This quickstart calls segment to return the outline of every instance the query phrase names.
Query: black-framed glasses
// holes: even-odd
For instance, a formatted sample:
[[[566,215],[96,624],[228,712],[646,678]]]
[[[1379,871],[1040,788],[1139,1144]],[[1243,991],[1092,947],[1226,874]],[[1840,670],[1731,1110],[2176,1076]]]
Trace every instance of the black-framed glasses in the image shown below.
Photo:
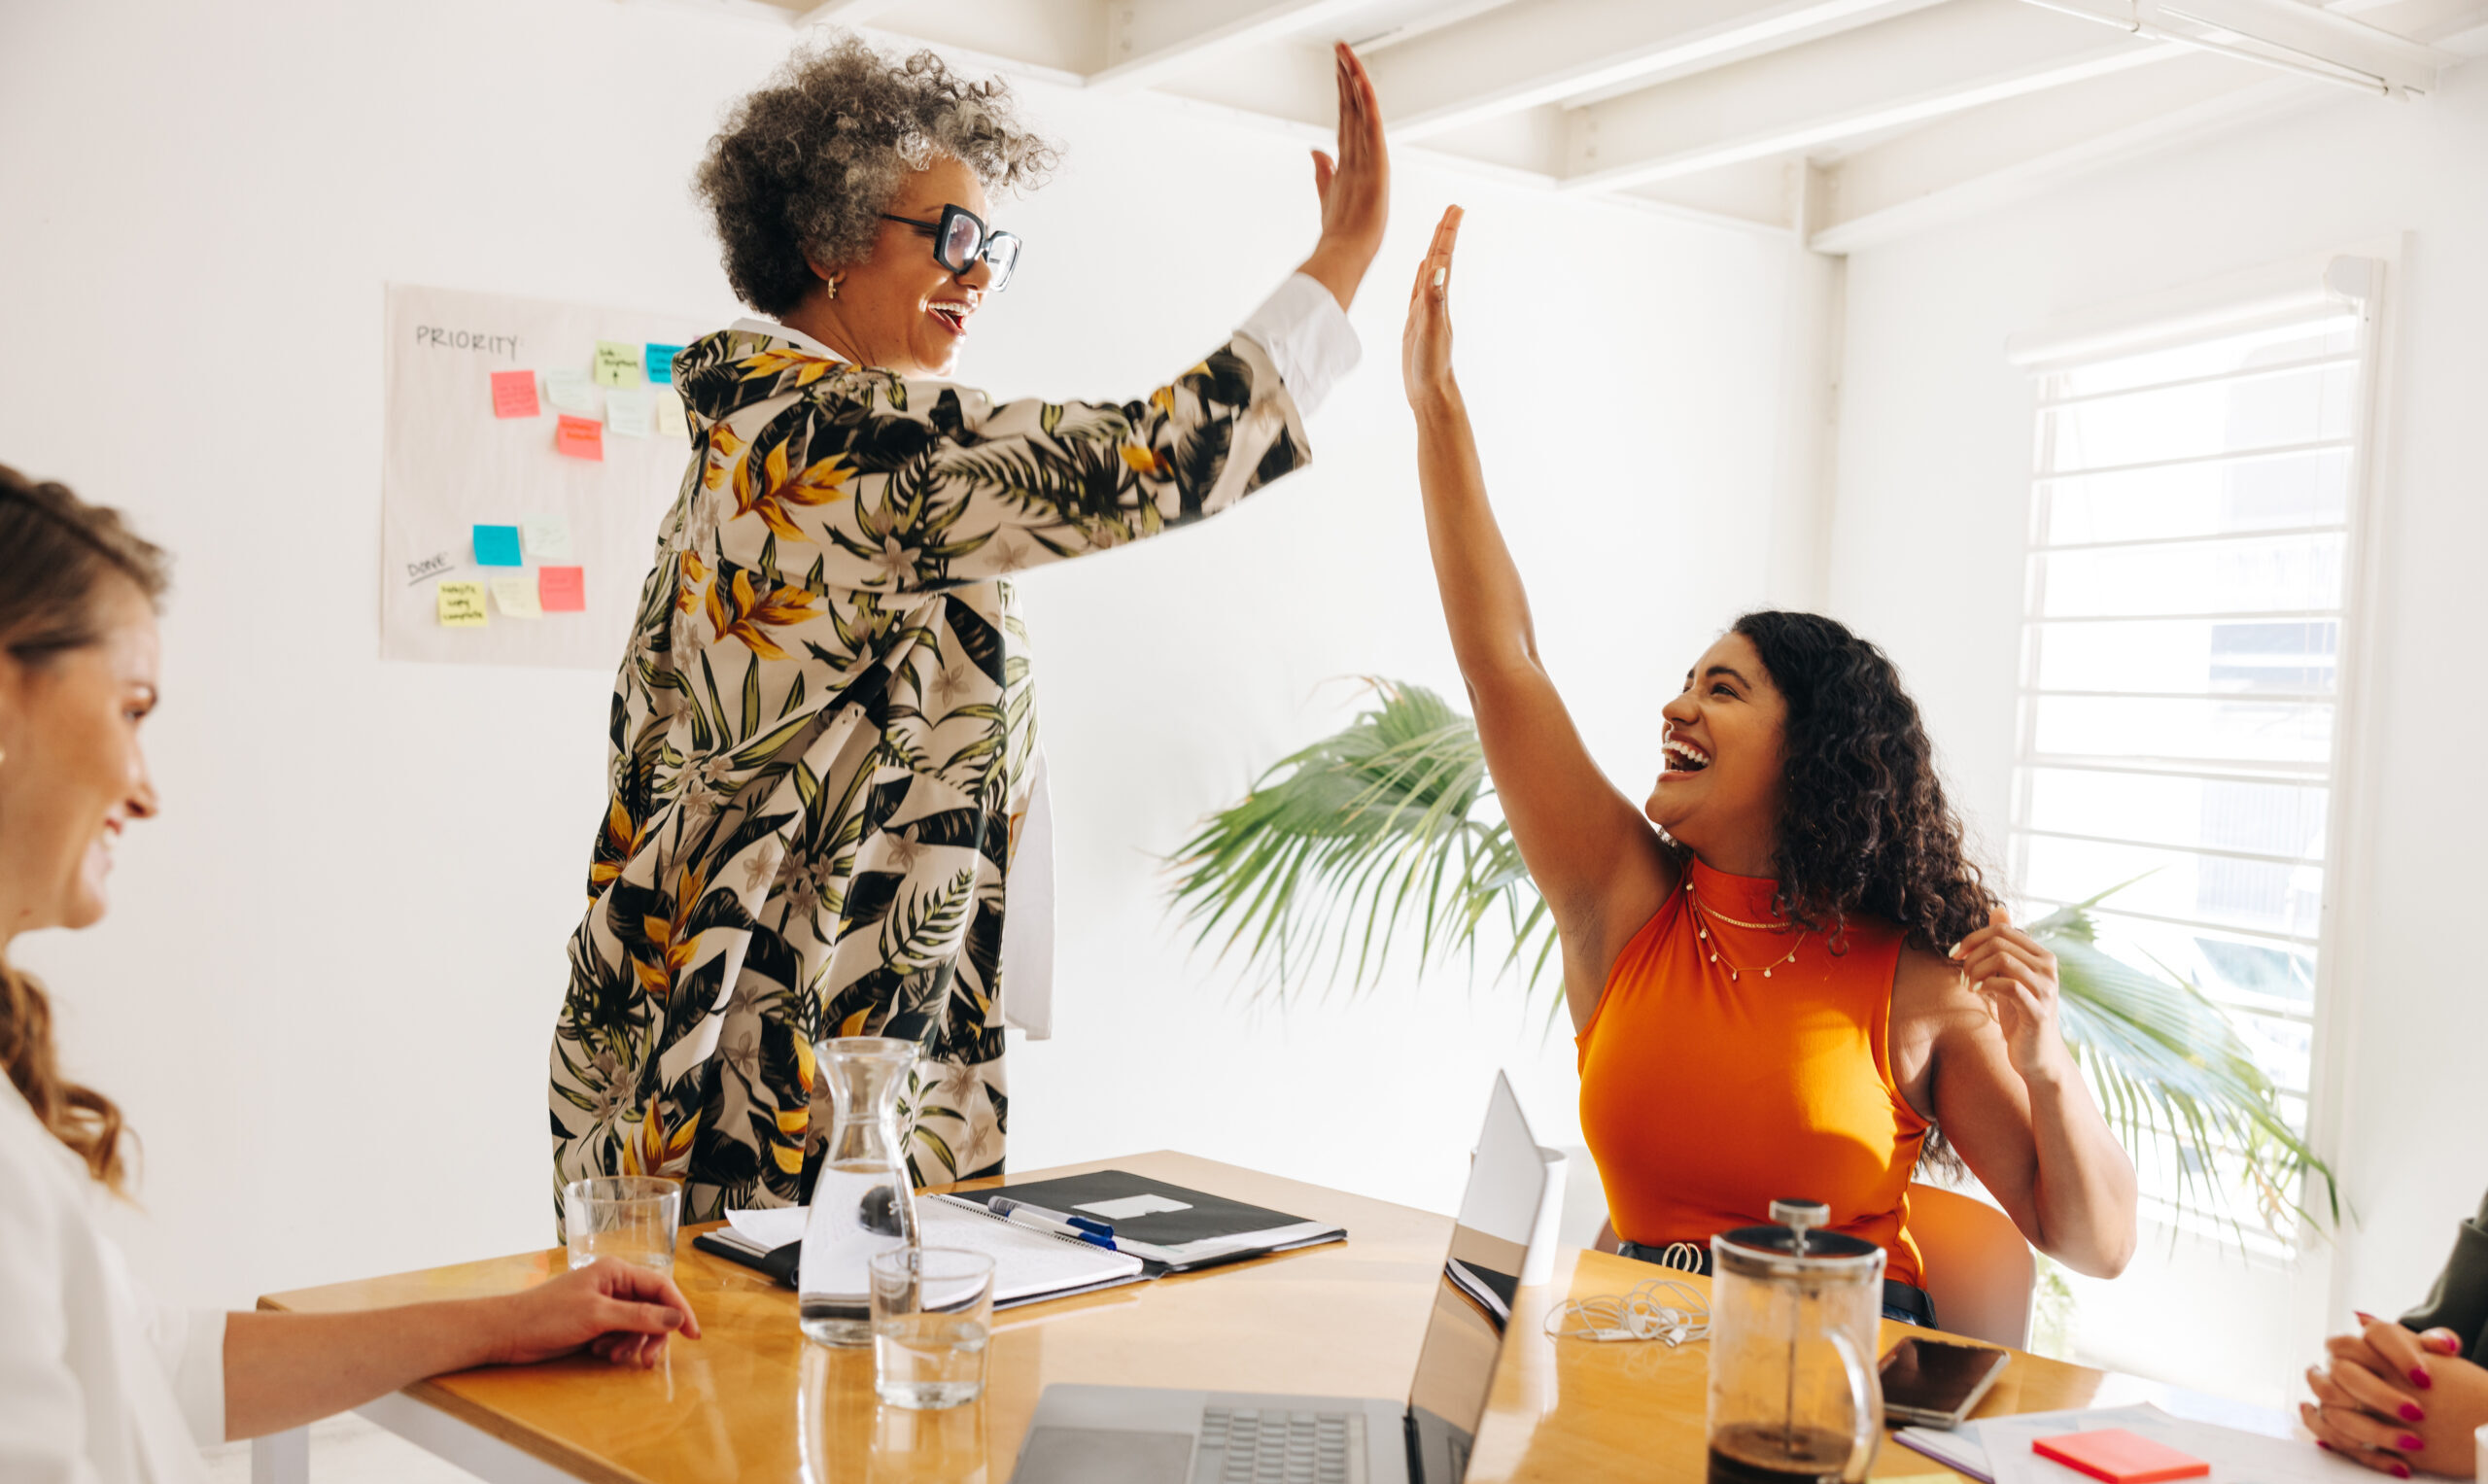
[[[981,257],[990,266],[992,277],[986,292],[999,292],[1010,282],[1022,243],[1014,233],[990,229],[983,220],[957,205],[946,205],[938,222],[928,222],[883,213],[881,219],[909,225],[932,236],[934,259],[953,275],[967,273]]]

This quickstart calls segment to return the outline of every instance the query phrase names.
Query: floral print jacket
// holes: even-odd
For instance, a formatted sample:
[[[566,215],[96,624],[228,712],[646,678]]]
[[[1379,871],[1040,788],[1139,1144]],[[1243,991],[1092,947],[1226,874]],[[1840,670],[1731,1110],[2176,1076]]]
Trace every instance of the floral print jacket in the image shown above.
[[[596,1173],[660,1173],[685,1181],[684,1221],[806,1200],[831,1118],[824,1089],[815,1103],[814,1041],[868,1033],[916,1040],[924,1055],[904,1104],[911,1170],[920,1185],[999,1171],[1006,1121],[1000,949],[1006,888],[1035,737],[1025,637],[1005,573],[1121,545],[1216,513],[1307,462],[1302,426],[1271,352],[1243,332],[1170,383],[1130,403],[1015,401],[843,362],[788,338],[738,328],[705,337],[674,362],[694,439],[692,462],[661,535],[610,710],[610,796],[588,871],[589,909],[570,943],[570,977],[550,1057],[555,1187]]]

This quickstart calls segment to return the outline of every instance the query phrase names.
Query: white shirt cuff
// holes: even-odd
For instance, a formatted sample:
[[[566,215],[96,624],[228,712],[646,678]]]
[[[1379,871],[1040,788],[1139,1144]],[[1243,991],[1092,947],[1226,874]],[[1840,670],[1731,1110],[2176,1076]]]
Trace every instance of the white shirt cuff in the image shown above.
[[[1238,332],[1252,338],[1267,354],[1301,416],[1311,416],[1334,385],[1356,366],[1362,356],[1361,342],[1330,291],[1303,273],[1292,274],[1239,328]]]
[[[163,1336],[167,1349],[175,1352],[172,1384],[183,1414],[195,1441],[203,1447],[226,1442],[225,1350],[226,1315],[223,1310],[163,1310],[159,1321],[172,1332]]]

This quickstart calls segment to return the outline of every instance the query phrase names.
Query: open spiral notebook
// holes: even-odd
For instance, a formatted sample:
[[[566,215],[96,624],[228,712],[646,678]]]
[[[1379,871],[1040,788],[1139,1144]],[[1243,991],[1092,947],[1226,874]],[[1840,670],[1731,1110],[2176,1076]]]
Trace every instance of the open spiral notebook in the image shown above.
[[[990,1256],[995,1261],[994,1304],[996,1309],[1137,1282],[1145,1275],[1142,1259],[1021,1226],[995,1216],[980,1204],[944,1195],[922,1195],[916,1202],[921,1244],[930,1247],[962,1248]],[[810,1208],[791,1207],[727,1212],[728,1226],[694,1239],[700,1248],[771,1273],[789,1288],[797,1285],[796,1250],[803,1238]]]

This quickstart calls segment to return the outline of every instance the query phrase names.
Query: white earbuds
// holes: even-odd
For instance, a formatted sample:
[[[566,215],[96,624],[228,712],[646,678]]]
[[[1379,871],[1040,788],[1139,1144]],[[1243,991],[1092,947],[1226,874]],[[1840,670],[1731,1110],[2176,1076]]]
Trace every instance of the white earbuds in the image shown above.
[[[1660,1340],[1672,1347],[1708,1338],[1711,1312],[1706,1296],[1687,1284],[1672,1279],[1653,1277],[1624,1295],[1602,1295],[1568,1301],[1549,1311],[1544,1328],[1548,1336],[1607,1342]]]

